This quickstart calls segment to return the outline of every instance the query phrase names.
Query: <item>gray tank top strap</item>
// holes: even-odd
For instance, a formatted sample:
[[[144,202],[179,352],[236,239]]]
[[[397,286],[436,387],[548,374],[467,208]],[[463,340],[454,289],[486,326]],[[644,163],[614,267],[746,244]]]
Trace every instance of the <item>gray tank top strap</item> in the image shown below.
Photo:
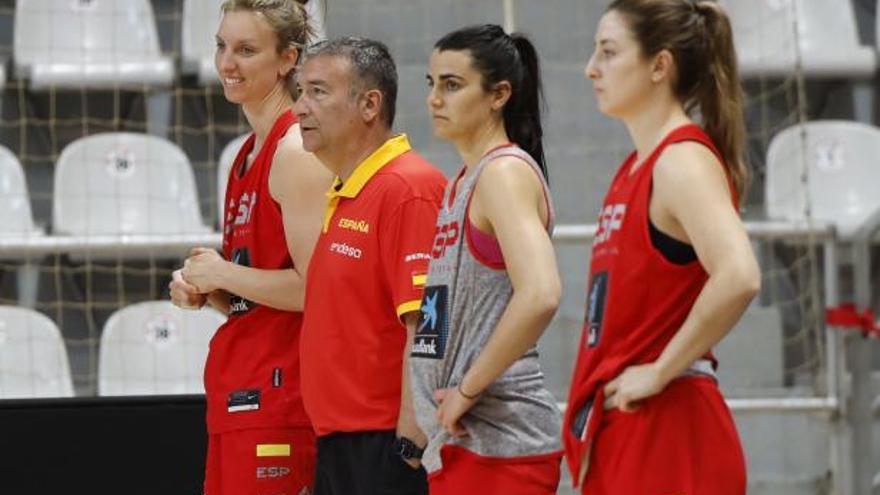
[[[547,231],[552,234],[555,223],[555,209],[552,202],[548,183],[539,165],[530,154],[521,148],[513,144],[511,145],[497,148],[484,156],[477,165],[472,175],[473,181],[475,182],[486,166],[491,162],[497,158],[505,156],[510,156],[518,158],[530,165],[537,175],[541,184],[547,208],[548,214]]]

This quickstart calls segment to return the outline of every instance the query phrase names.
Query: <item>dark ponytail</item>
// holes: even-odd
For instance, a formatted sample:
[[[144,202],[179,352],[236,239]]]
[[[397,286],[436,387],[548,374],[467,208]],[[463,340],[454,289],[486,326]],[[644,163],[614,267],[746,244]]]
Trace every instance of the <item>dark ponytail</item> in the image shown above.
[[[505,128],[510,138],[531,155],[538,164],[545,177],[549,180],[543,148],[543,131],[541,121],[541,107],[543,100],[543,94],[538,55],[533,44],[523,35],[515,32],[511,37],[518,52],[522,67],[522,78],[519,90],[513,92],[504,110],[504,116]]]
[[[542,141],[541,109],[543,97],[538,56],[534,46],[524,35],[517,33],[509,35],[498,25],[487,24],[463,28],[446,35],[435,44],[434,48],[439,51],[468,51],[475,69],[481,73],[483,90],[490,91],[499,82],[508,81],[511,86],[511,95],[502,112],[505,129],[510,139],[524,150],[536,161],[545,177],[548,177]]]

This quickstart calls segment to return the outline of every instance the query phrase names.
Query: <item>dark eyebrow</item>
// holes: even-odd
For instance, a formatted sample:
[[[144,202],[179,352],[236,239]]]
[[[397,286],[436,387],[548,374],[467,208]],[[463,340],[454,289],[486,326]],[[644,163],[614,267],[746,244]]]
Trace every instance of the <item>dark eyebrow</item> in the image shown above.
[[[458,79],[462,79],[462,77],[455,74],[441,74],[438,76],[438,80],[443,81],[443,80]]]

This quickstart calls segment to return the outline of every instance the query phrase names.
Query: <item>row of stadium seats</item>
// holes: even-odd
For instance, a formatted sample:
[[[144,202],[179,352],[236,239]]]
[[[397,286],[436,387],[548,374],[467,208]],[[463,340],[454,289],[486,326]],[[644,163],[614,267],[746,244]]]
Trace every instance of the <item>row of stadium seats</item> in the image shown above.
[[[141,234],[197,234],[213,231],[202,220],[192,168],[186,156],[175,144],[160,137],[129,133],[103,133],[78,139],[64,149],[55,166],[52,232],[61,235]],[[815,220],[835,225],[840,236],[848,238],[880,210],[880,197],[875,190],[880,181],[880,170],[873,161],[880,153],[880,128],[850,121],[817,121],[784,130],[774,137],[768,149],[765,200],[768,219],[789,222],[803,221],[808,200]],[[12,153],[0,146],[0,234],[38,235],[31,218],[28,194],[20,164]],[[218,209],[221,213],[228,170],[245,136],[241,136],[227,145],[222,154],[217,178]]]
[[[192,311],[180,310],[166,301],[136,303],[118,310],[106,322],[101,336],[98,366],[98,393],[103,396],[120,395],[203,394],[202,376],[210,339],[225,318],[214,310]],[[13,306],[0,306],[0,398],[72,397],[74,392],[67,352],[59,329],[52,320],[37,311]]]
[[[32,88],[63,87],[90,87],[94,88],[168,86],[174,78],[174,65],[172,59],[161,51],[154,13],[149,0],[17,0],[15,8],[13,58],[16,77],[29,79]],[[184,0],[181,23],[181,74],[196,74],[202,84],[214,84],[219,81],[213,68],[214,36],[220,17],[221,0]],[[320,2],[310,2],[308,8],[317,25],[319,33],[323,32]]]
[[[874,74],[877,66],[875,49],[860,43],[853,3],[849,0],[718,0],[729,14],[739,57],[741,74],[745,77],[790,77],[798,66],[808,77],[871,78]]]
[[[61,87],[86,87],[101,88],[123,86],[169,86],[175,76],[172,59],[161,52],[153,10],[149,0],[16,0],[13,57],[16,77],[29,79],[32,88]],[[810,77],[870,78],[877,67],[875,49],[860,44],[853,6],[849,0],[720,0],[731,16],[744,76],[788,77],[798,66]],[[201,84],[213,84],[218,81],[213,67],[214,35],[219,19],[220,0],[184,0],[181,19],[181,74],[196,74]],[[319,31],[323,33],[322,7],[319,1],[308,4]]]
[[[155,18],[150,0],[17,0],[15,7],[12,58],[15,78],[27,80],[31,90],[64,89],[126,89],[145,90],[147,132],[153,135],[167,136],[171,116],[172,102],[170,90],[176,75],[173,58],[162,52]],[[182,38],[179,71],[181,75],[197,75],[200,85],[218,84],[219,80],[214,69],[214,33],[219,22],[222,0],[184,0],[181,27]],[[314,1],[307,5],[319,35],[323,37],[322,2]],[[0,90],[6,81],[5,71],[0,71]]]
[[[192,167],[188,158],[178,146],[164,138],[134,133],[102,133],[81,138],[68,145],[62,152],[56,164],[54,178],[53,233],[69,235],[131,234],[196,234],[214,230],[203,224]],[[0,146],[0,234],[41,235],[42,231],[34,225],[25,178],[20,162],[10,150]],[[231,141],[222,151],[217,181],[218,210],[221,216],[228,171],[246,134]]]
[[[214,310],[186,311],[173,307],[168,301],[152,301],[133,304],[114,312],[104,325],[100,340],[98,362],[98,393],[103,396],[118,395],[149,395],[203,393],[202,376],[209,343],[214,332],[225,318]],[[74,393],[69,362],[62,335],[55,323],[43,314],[30,309],[12,306],[0,306],[0,399],[16,398],[71,397]],[[731,389],[779,387],[782,383],[782,335],[779,310],[775,308],[762,308],[755,305],[748,311],[739,325],[744,331],[734,332],[715,351],[727,365],[720,381],[725,388]],[[758,332],[762,335],[763,347],[755,351],[753,339]],[[750,364],[737,366],[744,357]]]

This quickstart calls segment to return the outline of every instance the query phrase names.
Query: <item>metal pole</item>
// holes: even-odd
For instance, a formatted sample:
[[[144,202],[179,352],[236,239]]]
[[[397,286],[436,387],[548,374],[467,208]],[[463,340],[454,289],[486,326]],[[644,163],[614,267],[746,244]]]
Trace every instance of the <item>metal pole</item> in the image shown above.
[[[851,376],[851,392],[848,398],[848,409],[845,414],[852,428],[852,441],[851,460],[853,468],[853,482],[854,494],[870,494],[875,467],[873,456],[872,415],[871,409],[873,388],[871,382],[872,355],[873,345],[868,339],[853,335],[848,339],[847,354],[849,360]],[[855,306],[860,310],[871,306],[870,272],[871,270],[869,237],[862,238],[858,236],[853,242],[853,265],[855,288]]]
[[[832,417],[830,427],[831,431],[829,459],[832,473],[832,492],[836,495],[845,495],[852,492],[852,463],[848,461],[852,440],[851,431],[843,416],[847,405],[846,398],[848,394],[840,382],[845,373],[845,359],[839,359],[844,334],[841,328],[825,326],[827,395],[836,399],[838,409]],[[839,278],[839,262],[836,243],[832,240],[825,240],[824,245],[824,298],[826,307],[836,307],[840,301]]]
[[[503,0],[503,9],[504,29],[507,33],[511,33],[516,30],[515,21],[515,15],[513,3],[513,0]]]

